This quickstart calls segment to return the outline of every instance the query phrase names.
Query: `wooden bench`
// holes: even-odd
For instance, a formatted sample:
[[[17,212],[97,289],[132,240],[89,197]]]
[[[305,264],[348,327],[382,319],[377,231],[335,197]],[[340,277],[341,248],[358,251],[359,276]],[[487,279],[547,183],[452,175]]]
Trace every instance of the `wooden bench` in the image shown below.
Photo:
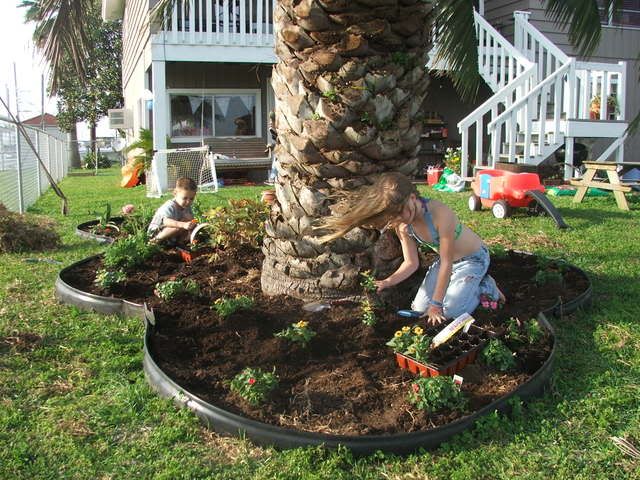
[[[229,158],[217,158],[215,162],[217,170],[243,170],[263,168],[270,168],[272,161],[267,151],[267,146],[263,137],[231,137],[227,138],[209,138],[204,140],[205,145],[209,146],[214,154],[222,155]]]
[[[618,166],[635,166],[640,164],[627,162],[622,163],[604,162],[584,162],[583,164],[586,168],[585,173],[581,179],[573,179],[570,183],[578,188],[573,200],[574,203],[580,203],[584,198],[588,189],[590,187],[613,191],[616,202],[619,208],[625,210],[629,210],[629,206],[624,194],[632,191],[632,187],[640,184],[635,182],[631,183],[622,182],[617,171]],[[602,181],[594,178],[598,171],[606,171],[608,182]]]

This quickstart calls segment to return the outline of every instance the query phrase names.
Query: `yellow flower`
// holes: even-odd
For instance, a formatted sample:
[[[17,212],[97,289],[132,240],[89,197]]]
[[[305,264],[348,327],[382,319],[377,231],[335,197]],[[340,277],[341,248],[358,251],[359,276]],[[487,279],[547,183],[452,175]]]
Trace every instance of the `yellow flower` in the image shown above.
[[[414,332],[417,335],[422,335],[423,333],[423,329],[420,327],[415,327]]]
[[[409,326],[405,326],[403,327],[402,328],[402,332],[405,333],[409,333],[411,329]]]
[[[299,328],[305,328],[308,324],[308,322],[304,321],[300,321],[295,325]]]
[[[414,347],[409,347],[407,351],[410,354],[414,354],[416,351]]]
[[[400,331],[396,331],[394,335],[394,337],[398,338],[402,336],[402,332]]]

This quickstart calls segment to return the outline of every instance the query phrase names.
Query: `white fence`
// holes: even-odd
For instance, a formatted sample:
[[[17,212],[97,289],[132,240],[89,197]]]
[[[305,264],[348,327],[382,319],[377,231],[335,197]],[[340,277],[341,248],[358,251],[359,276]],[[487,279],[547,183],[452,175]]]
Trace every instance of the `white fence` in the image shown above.
[[[0,117],[0,202],[8,209],[15,212],[24,213],[50,186],[45,173],[39,164],[35,154],[24,137],[10,120]],[[68,143],[39,129],[33,128],[25,125],[25,129],[31,141],[36,148],[47,169],[56,182],[66,176],[68,169]]]

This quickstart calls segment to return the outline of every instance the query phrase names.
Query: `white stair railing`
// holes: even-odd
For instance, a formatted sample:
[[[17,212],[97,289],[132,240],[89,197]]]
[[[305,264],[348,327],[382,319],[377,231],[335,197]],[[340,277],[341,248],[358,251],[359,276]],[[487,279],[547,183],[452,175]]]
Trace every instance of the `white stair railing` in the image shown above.
[[[492,144],[492,162],[494,166],[498,156],[493,152],[499,152],[503,134],[509,147],[509,159],[515,158],[515,148],[517,139],[516,130],[523,136],[522,144],[523,148],[522,157],[525,163],[536,163],[561,144],[563,140],[562,133],[565,129],[566,119],[572,117],[573,93],[575,89],[575,60],[571,58],[567,62],[539,83],[522,98],[508,108],[487,125]],[[551,98],[553,105],[553,109],[550,120],[548,116],[548,102]],[[525,118],[524,122],[516,127],[519,118]],[[563,97],[569,98],[568,102],[563,102]],[[549,145],[549,149],[544,148]]]
[[[489,115],[491,121],[503,110],[517,101],[536,84],[536,70],[535,65],[527,59],[518,51],[478,13],[474,12],[475,25],[478,41],[478,66],[481,76],[496,93],[457,124],[461,137],[461,171],[464,175],[468,174],[470,130],[475,130],[475,154],[474,165],[483,167],[483,139],[486,133],[485,124],[485,116]]]

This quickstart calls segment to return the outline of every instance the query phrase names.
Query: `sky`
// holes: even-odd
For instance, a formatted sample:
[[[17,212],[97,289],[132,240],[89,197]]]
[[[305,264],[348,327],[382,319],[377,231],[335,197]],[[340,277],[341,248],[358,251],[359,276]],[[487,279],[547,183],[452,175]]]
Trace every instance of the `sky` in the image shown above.
[[[25,120],[41,113],[41,79],[44,74],[45,81],[45,90],[48,79],[48,67],[37,52],[31,39],[33,31],[33,24],[24,24],[24,9],[17,7],[19,0],[0,0],[0,95],[6,103],[8,95],[10,102],[10,106],[15,116],[16,111],[15,90],[13,67],[14,61],[16,66],[17,89],[20,119]],[[106,118],[99,123],[97,136],[115,136],[115,131],[108,129],[108,122]],[[55,98],[47,98],[45,92],[44,111],[55,115],[57,111]],[[80,140],[89,140],[89,134],[85,124],[78,124],[78,135]],[[0,106],[0,116],[7,117],[6,112]]]

